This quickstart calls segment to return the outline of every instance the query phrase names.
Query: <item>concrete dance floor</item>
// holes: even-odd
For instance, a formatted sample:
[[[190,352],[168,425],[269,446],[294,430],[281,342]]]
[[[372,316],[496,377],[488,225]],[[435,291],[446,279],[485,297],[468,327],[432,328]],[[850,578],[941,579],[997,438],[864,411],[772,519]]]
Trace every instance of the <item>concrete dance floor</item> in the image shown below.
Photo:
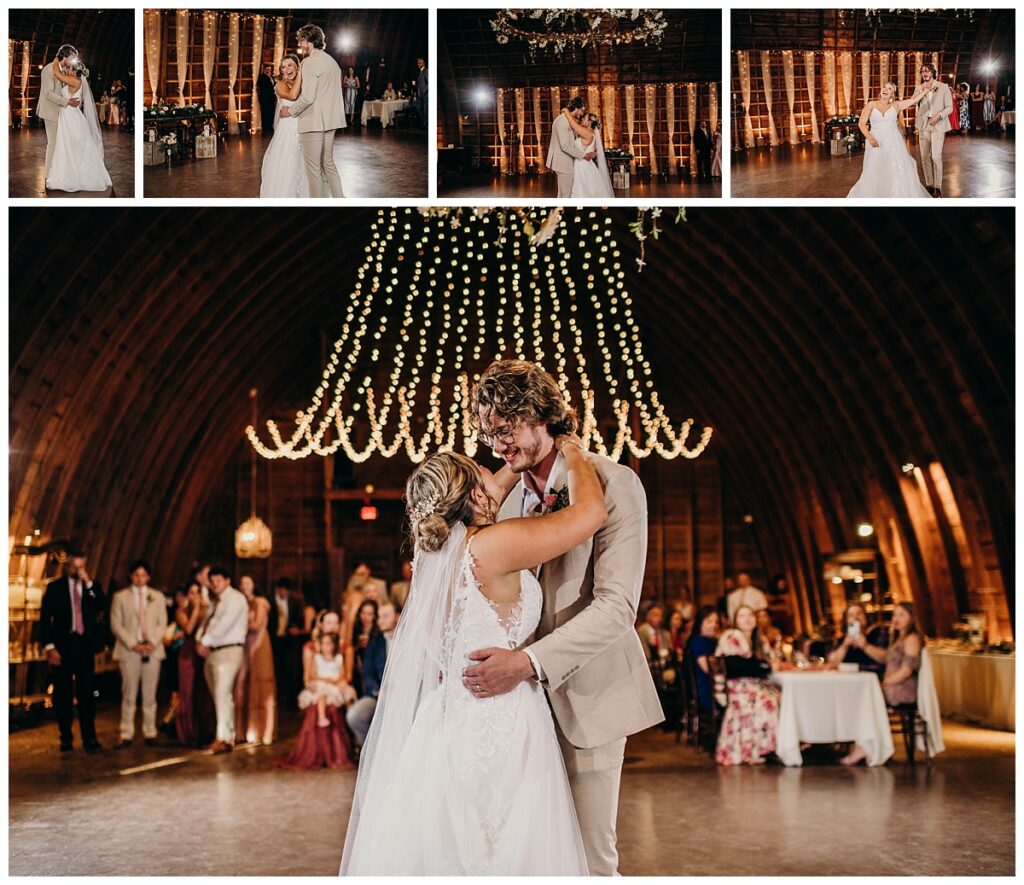
[[[823,145],[802,144],[794,146],[784,145],[771,149],[762,148],[731,153],[731,196],[751,198],[776,197],[845,197],[861,175],[864,156],[862,151],[851,155],[831,157]],[[944,142],[943,157],[944,170],[942,188],[943,198],[971,197],[976,198],[1011,198],[1015,196],[1015,137],[993,129],[990,133],[947,137]],[[920,174],[919,147],[915,138],[907,142]]]
[[[426,197],[428,193],[427,176],[428,155],[425,131],[421,130],[383,130],[375,127],[340,131],[334,140],[334,156],[346,197],[367,198],[399,197],[403,198]],[[218,157],[211,159],[182,161],[171,166],[152,166],[144,168],[144,196],[149,197],[259,197],[263,153],[270,144],[270,137],[229,136],[220,141]]]
[[[446,199],[474,199],[478,198],[495,199],[511,198],[520,199],[557,199],[557,184],[553,173],[546,173],[540,176],[526,175],[495,177],[491,175],[447,175],[438,187],[438,197]],[[646,182],[634,180],[629,190],[615,191],[615,198],[630,199],[668,198],[672,199],[717,198],[722,197],[722,182],[719,177],[707,183],[672,181],[656,179]]]
[[[104,162],[112,183],[112,189],[104,192],[83,192],[46,191],[44,169],[46,146],[45,130],[41,127],[9,130],[9,197],[57,197],[62,198],[135,197],[135,181],[134,134],[103,126]]]
[[[828,748],[808,750],[804,768],[760,767],[719,768],[707,756],[675,743],[672,735],[653,730],[629,739],[617,826],[623,875],[729,876],[860,875],[1014,875],[1014,735],[946,722],[946,749],[931,770],[919,763],[914,770],[904,763],[901,748],[886,767],[845,769]],[[77,745],[73,753],[60,755],[53,723],[11,734],[9,752],[9,862],[11,875],[337,875],[355,776],[355,771],[290,772],[271,768],[270,759],[291,749],[299,723],[292,713],[281,723],[285,738],[272,747],[241,748],[223,757],[180,747],[162,736],[160,748],[146,748],[138,736],[132,749],[87,755]],[[99,740],[109,749],[117,738],[117,707],[106,702],[98,719]],[[145,864],[139,868],[139,850],[144,846]]]

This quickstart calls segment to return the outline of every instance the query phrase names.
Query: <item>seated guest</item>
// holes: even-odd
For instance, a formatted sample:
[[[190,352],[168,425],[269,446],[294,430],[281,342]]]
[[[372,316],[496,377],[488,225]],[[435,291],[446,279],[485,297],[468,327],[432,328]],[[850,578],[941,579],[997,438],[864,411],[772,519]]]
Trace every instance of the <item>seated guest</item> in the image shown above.
[[[326,727],[331,724],[327,716],[327,706],[340,707],[347,703],[352,704],[356,699],[354,691],[344,678],[344,660],[339,651],[339,638],[337,633],[323,633],[319,639],[319,647],[304,677],[305,687],[299,696],[299,707],[302,711],[314,704],[317,709],[317,726]]]
[[[892,618],[892,641],[884,653],[885,668],[882,683],[882,689],[888,706],[898,708],[915,706],[917,702],[917,676],[926,639],[918,628],[912,603],[900,601],[894,608]],[[860,745],[855,745],[853,751],[841,760],[843,765],[854,766],[867,757],[868,751]]]
[[[304,676],[315,664],[314,660],[320,649],[320,639],[326,633],[332,633],[339,634],[339,652],[344,657],[348,644],[343,641],[339,633],[341,622],[340,614],[322,609],[316,615],[313,622],[310,639],[302,646],[302,672]],[[350,681],[351,675],[346,670],[345,675],[346,681]]]
[[[856,663],[862,671],[874,672],[881,676],[884,670],[889,637],[887,629],[880,624],[869,630],[867,616],[863,606],[858,603],[850,603],[845,610],[842,619],[842,634],[836,641],[828,656],[829,663],[835,665],[842,663]]]
[[[362,674],[365,656],[369,643],[379,631],[377,625],[379,607],[377,601],[367,599],[360,604],[355,614],[355,620],[351,635],[351,641],[345,652],[346,666],[344,670],[360,698],[367,693],[362,680]]]
[[[386,664],[388,649],[397,624],[397,615],[393,604],[387,603],[380,607],[375,628],[363,654],[361,674],[362,696],[348,709],[346,720],[354,735],[357,746],[361,747],[365,740],[371,724]]]
[[[772,650],[772,657],[779,657],[781,653],[782,632],[774,626],[769,609],[764,609],[757,612],[756,616],[758,632],[762,639],[763,644],[768,648]]]
[[[669,633],[663,628],[664,608],[659,603],[653,603],[648,610],[644,621],[637,629],[645,650],[648,662],[652,666],[661,662],[661,654],[663,650],[667,653],[669,646]]]
[[[384,101],[390,101],[397,100],[398,94],[393,85],[393,81],[388,81],[387,87],[384,92],[382,97]]]
[[[667,647],[673,660],[677,662],[682,661],[686,644],[689,639],[693,624],[685,619],[684,612],[677,608],[670,611],[667,634]]]
[[[275,766],[292,769],[354,768],[351,742],[341,714],[344,704],[354,701],[355,693],[345,680],[343,672],[344,662],[338,650],[338,635],[334,633],[320,633],[319,647],[306,674],[306,686],[299,696],[299,707],[305,710],[305,716],[296,746],[290,755],[272,761]]]
[[[768,680],[772,670],[762,638],[758,634],[756,613],[751,606],[741,605],[736,610],[732,628],[726,631],[719,640],[717,652],[724,656],[727,681],[727,704],[716,748],[716,761],[721,765],[758,764],[765,762],[765,756],[775,751],[779,706],[779,689]]]
[[[153,747],[157,742],[157,692],[161,663],[167,654],[162,639],[167,626],[167,609],[163,593],[149,587],[151,569],[145,561],[137,560],[130,565],[129,574],[131,585],[114,594],[110,614],[111,629],[116,640],[112,657],[119,665],[122,681],[120,738],[114,749],[131,746],[135,731],[135,716],[141,687],[142,729],[145,743]]]
[[[721,629],[719,612],[715,606],[702,606],[696,617],[697,634],[692,635],[689,643],[691,659],[693,663],[697,701],[700,709],[704,712],[711,712],[713,703],[713,690],[708,657],[715,655]]]
[[[399,612],[405,606],[407,601],[412,578],[412,564],[409,560],[402,563],[402,580],[392,584],[390,590],[390,599]]]

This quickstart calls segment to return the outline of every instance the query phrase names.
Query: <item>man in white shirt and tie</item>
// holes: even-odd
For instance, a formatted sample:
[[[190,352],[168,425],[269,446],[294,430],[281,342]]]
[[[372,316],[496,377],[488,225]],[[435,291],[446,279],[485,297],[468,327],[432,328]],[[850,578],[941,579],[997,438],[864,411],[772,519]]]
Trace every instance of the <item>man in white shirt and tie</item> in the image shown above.
[[[202,629],[202,634],[197,646],[198,654],[205,659],[204,674],[214,702],[216,713],[216,739],[210,748],[215,754],[232,752],[235,741],[235,718],[234,689],[236,678],[243,661],[243,648],[248,628],[248,602],[244,594],[232,587],[230,574],[222,566],[210,569],[211,592],[216,601]]]
[[[167,608],[163,594],[150,588],[151,569],[144,560],[136,560],[129,568],[130,586],[119,591],[113,596],[110,619],[111,629],[116,641],[112,657],[119,664],[122,680],[120,739],[114,749],[120,749],[131,745],[134,736],[136,707],[140,689],[142,696],[142,727],[145,743],[153,747],[157,742],[157,692],[161,663],[167,654],[162,640],[167,624]]]

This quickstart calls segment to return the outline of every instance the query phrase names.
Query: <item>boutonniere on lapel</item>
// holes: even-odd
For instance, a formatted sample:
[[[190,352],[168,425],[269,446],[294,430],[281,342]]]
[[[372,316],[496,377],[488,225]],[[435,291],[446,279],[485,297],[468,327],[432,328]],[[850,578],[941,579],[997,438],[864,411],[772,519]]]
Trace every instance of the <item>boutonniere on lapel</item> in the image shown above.
[[[563,509],[569,506],[569,492],[567,486],[563,486],[557,493],[550,493],[544,496],[543,501],[545,507],[549,513],[553,513]]]

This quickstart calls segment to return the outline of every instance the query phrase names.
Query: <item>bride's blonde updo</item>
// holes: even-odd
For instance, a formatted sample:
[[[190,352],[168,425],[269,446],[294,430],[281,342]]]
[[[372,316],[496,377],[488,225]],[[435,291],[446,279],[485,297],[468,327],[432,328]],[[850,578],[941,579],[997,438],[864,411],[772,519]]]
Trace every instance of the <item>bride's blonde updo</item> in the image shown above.
[[[416,547],[428,552],[440,550],[448,538],[451,528],[459,522],[469,526],[475,517],[470,494],[476,489],[486,493],[479,467],[476,462],[466,456],[450,452],[440,452],[427,457],[407,480],[405,493],[406,507],[410,519],[412,539]]]

